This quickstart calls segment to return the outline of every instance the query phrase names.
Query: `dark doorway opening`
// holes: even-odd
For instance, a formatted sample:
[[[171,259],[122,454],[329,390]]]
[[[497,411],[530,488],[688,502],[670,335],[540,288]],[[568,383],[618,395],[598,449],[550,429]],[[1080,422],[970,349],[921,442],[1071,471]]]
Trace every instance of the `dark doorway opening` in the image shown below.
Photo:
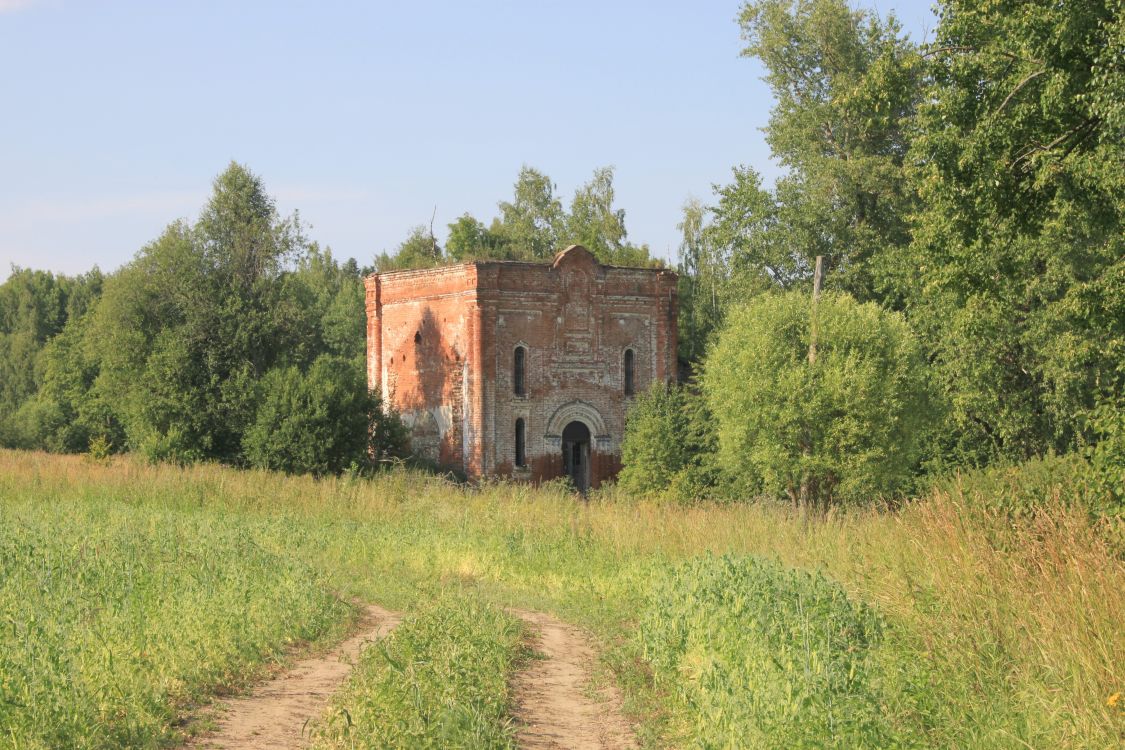
[[[587,426],[579,421],[573,421],[566,425],[562,433],[563,464],[565,475],[569,477],[578,491],[584,493],[588,490],[590,483],[590,440],[591,434]]]

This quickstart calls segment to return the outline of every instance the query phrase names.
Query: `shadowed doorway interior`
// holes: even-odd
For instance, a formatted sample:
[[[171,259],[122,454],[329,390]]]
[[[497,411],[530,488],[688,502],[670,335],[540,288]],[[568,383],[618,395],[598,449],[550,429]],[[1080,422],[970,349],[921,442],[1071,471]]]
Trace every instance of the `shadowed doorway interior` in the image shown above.
[[[563,464],[565,475],[569,477],[574,485],[580,492],[584,493],[588,490],[590,481],[590,431],[586,425],[579,421],[573,421],[565,426],[562,435]]]

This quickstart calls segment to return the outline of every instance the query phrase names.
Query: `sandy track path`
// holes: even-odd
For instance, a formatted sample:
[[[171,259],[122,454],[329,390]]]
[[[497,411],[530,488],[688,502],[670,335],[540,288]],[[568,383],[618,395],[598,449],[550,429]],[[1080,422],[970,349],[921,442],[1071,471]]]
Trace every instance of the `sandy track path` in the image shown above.
[[[309,719],[317,718],[326,708],[330,698],[349,674],[362,648],[367,644],[383,637],[399,623],[400,615],[374,605],[367,605],[362,613],[358,632],[325,655],[300,661],[289,670],[256,687],[246,696],[226,701],[215,732],[194,739],[186,747],[193,750],[289,750],[303,747],[308,743],[303,731]]]
[[[535,646],[544,658],[532,660],[527,669],[515,675],[512,682],[518,745],[525,750],[615,750],[637,748],[634,734],[622,715],[620,693],[613,687],[602,688],[596,698],[591,696],[590,683],[595,654],[586,635],[577,628],[539,612],[511,610],[513,614],[532,624],[539,633]]]

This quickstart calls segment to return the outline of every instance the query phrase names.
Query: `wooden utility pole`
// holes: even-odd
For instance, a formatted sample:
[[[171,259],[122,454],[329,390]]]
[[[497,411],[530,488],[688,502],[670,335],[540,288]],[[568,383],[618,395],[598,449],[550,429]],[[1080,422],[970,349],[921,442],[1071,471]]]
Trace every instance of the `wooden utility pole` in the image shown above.
[[[818,255],[816,258],[813,285],[811,313],[811,320],[810,341],[808,359],[810,365],[815,363],[816,355],[816,349],[818,330],[817,305],[821,287],[822,277],[823,256]]]
[[[808,355],[808,361],[811,367],[815,362],[818,327],[817,306],[822,278],[823,256],[817,255],[815,266],[811,310],[810,341]],[[801,479],[798,495],[798,503],[803,508],[808,510],[811,506],[812,482],[806,467]],[[802,452],[803,459],[808,462],[811,456],[811,440],[807,433],[803,441]]]

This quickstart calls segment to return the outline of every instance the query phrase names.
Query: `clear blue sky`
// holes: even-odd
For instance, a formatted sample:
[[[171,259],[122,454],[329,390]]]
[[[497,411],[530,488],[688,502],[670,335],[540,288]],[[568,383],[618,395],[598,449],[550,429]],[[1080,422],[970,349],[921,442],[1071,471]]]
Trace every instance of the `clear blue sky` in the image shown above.
[[[284,214],[299,209],[313,239],[363,263],[402,240],[412,225],[428,223],[436,205],[438,229],[467,210],[486,222],[495,214],[497,201],[507,198],[522,163],[551,175],[565,203],[597,166],[615,165],[618,206],[625,209],[630,240],[649,243],[657,255],[674,258],[680,208],[687,197],[709,198],[712,183],[725,181],[732,166],[743,162],[775,177],[761,131],[772,103],[757,61],[741,58],[736,0],[685,2],[339,2],[115,0],[0,0],[0,280],[13,264],[68,273],[116,269],[175,218],[194,218],[216,175],[234,158],[262,176]],[[860,4],[896,13],[914,39],[924,38],[937,25],[927,0],[866,0]]]

